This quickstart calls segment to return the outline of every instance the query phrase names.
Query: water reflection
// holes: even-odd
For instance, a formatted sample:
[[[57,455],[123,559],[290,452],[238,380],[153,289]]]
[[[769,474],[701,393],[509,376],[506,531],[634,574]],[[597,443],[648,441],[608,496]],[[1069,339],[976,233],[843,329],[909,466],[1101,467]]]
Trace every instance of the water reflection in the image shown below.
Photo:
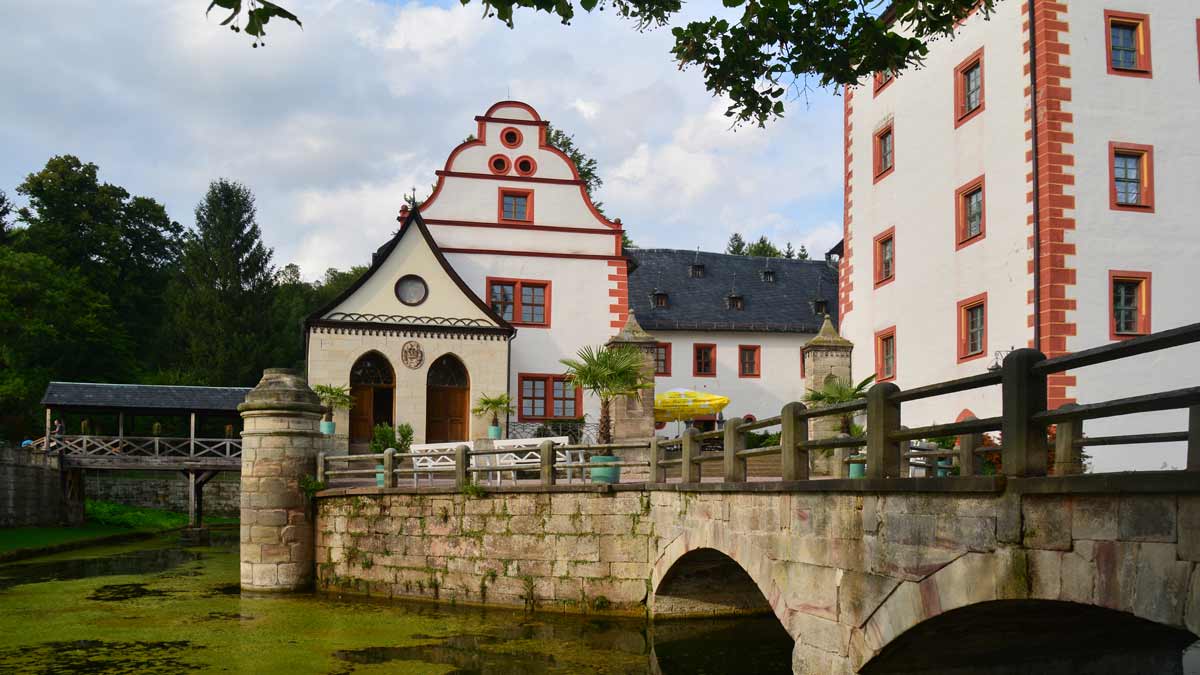
[[[237,583],[238,561],[236,542],[227,537],[210,547],[185,549],[166,539],[123,545],[88,558],[85,550],[57,558],[0,567],[0,672],[167,673],[198,671],[316,673],[450,672],[465,675],[535,675],[543,673],[679,674],[688,673],[790,673],[791,641],[774,617],[650,624],[645,621],[367,600],[324,596],[240,596]]]

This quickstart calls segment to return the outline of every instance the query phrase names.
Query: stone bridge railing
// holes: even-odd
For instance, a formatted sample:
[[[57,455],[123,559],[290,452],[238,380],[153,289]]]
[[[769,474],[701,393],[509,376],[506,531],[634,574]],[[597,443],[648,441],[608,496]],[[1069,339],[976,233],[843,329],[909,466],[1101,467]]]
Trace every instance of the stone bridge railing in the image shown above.
[[[787,403],[778,416],[749,422],[734,417],[720,430],[700,433],[693,428],[677,439],[650,439],[606,445],[556,445],[546,440],[540,448],[541,463],[536,469],[540,485],[555,485],[566,471],[594,469],[588,461],[560,462],[556,455],[567,449],[575,457],[619,450],[623,461],[604,464],[633,470],[626,482],[702,482],[706,464],[720,464],[723,482],[738,483],[747,481],[747,461],[762,457],[778,457],[778,479],[789,482],[809,479],[810,451],[838,450],[834,476],[844,477],[847,464],[864,463],[866,479],[907,478],[912,459],[952,458],[959,476],[977,475],[980,452],[1000,452],[1003,474],[1016,477],[1031,477],[1080,473],[1083,446],[1168,442],[1187,442],[1187,471],[1200,471],[1200,386],[1047,410],[1047,376],[1200,341],[1200,323],[1050,359],[1035,349],[1018,349],[1008,354],[999,370],[907,390],[889,382],[873,385],[865,398],[835,405],[808,407],[799,402]],[[507,450],[473,449],[465,444],[442,453],[386,453],[349,457],[319,457],[318,480],[352,483],[354,477],[381,474],[386,488],[396,486],[397,478],[426,474],[452,480],[458,489],[479,481],[477,476],[496,472],[487,458]],[[1002,412],[1001,416],[909,428],[901,426],[903,403],[997,385],[1001,387]],[[1170,432],[1084,438],[1080,431],[1085,420],[1183,408],[1189,409],[1189,429]],[[866,414],[865,434],[820,439],[810,438],[810,423],[826,417]],[[957,449],[933,452],[912,450],[910,441],[957,435]],[[747,432],[779,428],[778,444],[748,449]],[[1001,446],[983,447],[981,434],[1000,431]],[[1050,445],[1048,427],[1057,425],[1054,443],[1055,467],[1049,467]],[[411,465],[414,460],[437,460],[437,467],[424,470]],[[383,469],[346,467],[354,461],[382,465]],[[848,450],[864,448],[865,456],[848,457]]]

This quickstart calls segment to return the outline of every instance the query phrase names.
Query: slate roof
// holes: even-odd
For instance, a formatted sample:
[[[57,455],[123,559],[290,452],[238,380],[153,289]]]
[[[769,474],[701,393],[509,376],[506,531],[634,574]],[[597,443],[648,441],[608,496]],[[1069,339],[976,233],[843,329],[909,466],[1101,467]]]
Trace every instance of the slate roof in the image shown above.
[[[791,260],[672,249],[629,249],[626,254],[632,261],[629,279],[629,304],[639,323],[647,330],[691,330],[765,332],[818,333],[823,319],[815,310],[815,301],[824,299],[827,311],[837,324],[837,271],[823,260]],[[743,297],[744,310],[729,309],[726,298],[732,293]],[[657,291],[667,293],[667,308],[655,308],[652,295]],[[689,276],[692,264],[703,264],[705,269],[702,279]],[[774,271],[774,282],[765,281],[761,273],[764,269]]]
[[[237,407],[245,398],[250,388],[226,387],[176,386],[64,382],[50,382],[41,402],[44,406],[68,409],[168,411],[214,413],[236,413]]]

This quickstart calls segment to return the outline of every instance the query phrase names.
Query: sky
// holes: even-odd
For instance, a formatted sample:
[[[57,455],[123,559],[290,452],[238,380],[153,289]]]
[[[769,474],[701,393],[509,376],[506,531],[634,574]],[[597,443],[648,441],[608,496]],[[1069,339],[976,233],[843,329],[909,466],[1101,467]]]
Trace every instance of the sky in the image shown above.
[[[816,90],[790,103],[787,116],[762,128],[732,125],[723,114],[727,104],[708,93],[698,70],[679,71],[670,54],[673,39],[667,27],[642,33],[612,12],[580,13],[569,27],[544,14],[519,13],[515,30],[481,15],[480,5],[372,0],[286,0],[281,3],[302,17],[303,31],[287,22],[270,23],[265,48],[251,49],[249,38],[220,27],[217,12],[205,19],[206,0],[49,1],[0,3],[0,188],[20,202],[15,186],[56,154],[72,154],[99,166],[101,179],[163,202],[172,218],[191,227],[194,208],[212,180],[223,177],[243,182],[256,193],[259,223],[279,265],[296,262],[305,278],[319,278],[327,268],[369,263],[370,253],[392,233],[405,192],[426,193],[450,151],[476,128],[472,119],[500,99],[527,101],[598,161],[604,185],[595,197],[640,246],[722,250],[731,232],[801,245],[818,257],[841,237],[842,101],[833,91]],[[719,2],[692,2],[687,16],[705,17],[722,11]]]

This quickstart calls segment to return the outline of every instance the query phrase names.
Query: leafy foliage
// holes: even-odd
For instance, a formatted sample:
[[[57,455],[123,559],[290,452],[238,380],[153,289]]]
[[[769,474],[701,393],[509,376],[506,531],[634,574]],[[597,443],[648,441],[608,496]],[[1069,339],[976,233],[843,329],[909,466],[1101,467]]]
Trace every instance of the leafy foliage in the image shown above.
[[[726,247],[725,253],[735,255],[746,255],[747,247],[746,243],[740,233],[735,232],[730,235],[730,237]]]
[[[826,381],[820,389],[810,389],[804,396],[804,401],[821,406],[826,406],[849,402],[865,398],[868,389],[876,377],[872,375],[855,384],[841,378],[833,378]],[[847,413],[840,416],[842,423],[842,433],[852,434],[854,413]]]
[[[212,0],[206,11],[206,15],[212,11],[215,6],[229,10],[230,14],[221,22],[222,27],[228,25],[233,32],[243,31],[253,38],[252,47],[265,46],[265,27],[272,17],[292,21],[302,28],[302,23],[295,14],[268,0]],[[243,14],[245,15],[244,26],[239,25]]]
[[[312,387],[322,403],[328,410],[326,417],[327,420],[331,419],[333,412],[340,409],[345,410],[350,409],[354,403],[354,398],[350,393],[349,386],[338,386],[323,384],[319,384]]]
[[[641,351],[629,345],[611,348],[589,346],[579,349],[576,358],[560,360],[574,384],[600,399],[601,409],[598,434],[600,443],[605,444],[612,442],[611,415],[611,401],[620,396],[635,395],[640,390],[650,386]]]
[[[895,72],[923,63],[931,40],[952,35],[955,26],[977,8],[988,16],[998,0],[785,0],[723,0],[728,9],[742,8],[740,16],[733,20],[714,16],[670,28],[676,44],[671,51],[680,68],[700,67],[708,90],[731,101],[725,114],[739,123],[763,124],[784,114],[786,98],[795,98],[808,89],[810,77],[819,86],[853,85],[869,75],[887,70]],[[638,30],[667,25],[682,8],[681,0],[580,0],[579,7],[588,12],[610,8],[633,23]],[[575,4],[567,0],[481,0],[487,14],[513,27],[516,8],[557,14],[566,25],[575,15]]]
[[[481,417],[491,416],[491,426],[499,426],[499,415],[512,415],[515,410],[511,396],[507,392],[495,395],[481,394],[471,411],[473,415]]]
[[[379,454],[390,448],[396,449],[399,453],[407,453],[411,448],[414,435],[414,431],[411,425],[407,423],[402,423],[394,429],[389,423],[379,423],[372,429],[372,439],[368,445],[372,454]]]
[[[806,247],[802,245],[798,254],[788,241],[785,249],[781,250],[764,235],[760,236],[756,241],[748,244],[739,232],[735,232],[730,235],[725,251],[727,254],[774,258],[782,257],[789,259],[797,258],[803,260],[808,260],[808,253]]]

